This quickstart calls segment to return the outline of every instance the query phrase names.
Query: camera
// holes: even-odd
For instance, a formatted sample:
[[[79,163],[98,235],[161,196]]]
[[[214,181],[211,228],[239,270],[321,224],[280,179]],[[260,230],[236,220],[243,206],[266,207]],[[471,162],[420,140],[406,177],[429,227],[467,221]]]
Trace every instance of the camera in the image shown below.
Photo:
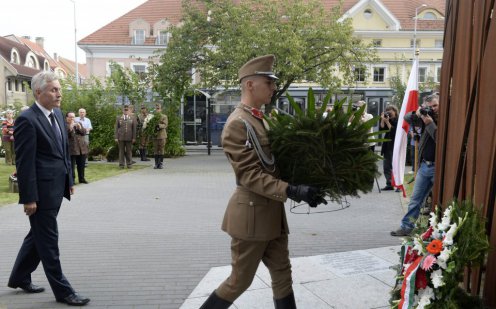
[[[385,112],[384,115],[384,117],[389,118],[392,116],[391,112]]]
[[[352,107],[352,111],[356,111],[360,108],[358,106],[353,104]]]
[[[421,107],[419,111],[421,115],[427,116],[428,114],[431,118],[432,117],[434,116],[434,112],[432,108],[428,106],[426,107]]]

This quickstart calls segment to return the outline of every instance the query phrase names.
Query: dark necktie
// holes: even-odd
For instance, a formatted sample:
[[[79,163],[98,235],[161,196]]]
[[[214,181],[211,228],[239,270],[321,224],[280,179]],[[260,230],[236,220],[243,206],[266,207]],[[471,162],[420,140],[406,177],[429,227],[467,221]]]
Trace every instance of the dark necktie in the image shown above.
[[[62,140],[61,133],[58,127],[57,126],[55,118],[53,113],[50,113],[49,117],[50,119],[52,129],[56,138],[57,146],[58,144],[59,150],[61,150],[63,153],[62,148]]]

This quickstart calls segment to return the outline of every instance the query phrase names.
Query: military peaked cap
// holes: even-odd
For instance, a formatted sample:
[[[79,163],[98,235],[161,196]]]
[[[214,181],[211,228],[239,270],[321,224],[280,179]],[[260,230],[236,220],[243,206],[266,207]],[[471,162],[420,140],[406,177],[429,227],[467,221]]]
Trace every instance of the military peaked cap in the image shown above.
[[[271,79],[279,79],[274,74],[273,69],[273,65],[275,61],[275,55],[265,55],[250,60],[241,67],[238,72],[239,81],[241,82],[242,79],[249,76],[259,75],[268,77]]]

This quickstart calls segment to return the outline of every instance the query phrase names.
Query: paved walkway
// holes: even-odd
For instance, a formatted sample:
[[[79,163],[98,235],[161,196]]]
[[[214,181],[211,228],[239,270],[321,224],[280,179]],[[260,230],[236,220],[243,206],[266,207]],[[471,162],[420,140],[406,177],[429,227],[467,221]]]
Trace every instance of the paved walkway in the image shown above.
[[[85,185],[77,185],[73,201],[63,203],[59,218],[61,261],[66,275],[76,290],[92,300],[87,308],[156,308],[195,308],[228,272],[230,239],[220,228],[225,206],[234,187],[234,177],[230,166],[221,152],[213,151],[211,157],[202,152],[194,152],[183,158],[167,159],[165,170],[155,170],[150,167]],[[387,292],[393,276],[387,268],[395,262],[395,250],[402,240],[389,236],[389,231],[396,228],[403,213],[399,194],[390,191],[379,194],[376,187],[373,192],[356,199],[349,200],[351,207],[340,211],[316,214],[288,214],[290,229],[290,252],[294,267],[295,292],[300,308],[382,308],[387,306]],[[29,295],[6,287],[7,280],[21,242],[30,227],[19,205],[0,206],[0,308],[18,309],[67,308],[54,300],[41,266],[33,275],[33,282],[48,288],[47,292],[35,295]],[[273,308],[266,270],[260,267],[257,279],[259,286],[255,286],[235,303],[236,308]],[[317,210],[332,210],[340,206],[331,205]],[[356,272],[365,263],[369,269]],[[308,303],[308,299],[316,299],[317,303]],[[357,291],[357,286],[366,288]]]

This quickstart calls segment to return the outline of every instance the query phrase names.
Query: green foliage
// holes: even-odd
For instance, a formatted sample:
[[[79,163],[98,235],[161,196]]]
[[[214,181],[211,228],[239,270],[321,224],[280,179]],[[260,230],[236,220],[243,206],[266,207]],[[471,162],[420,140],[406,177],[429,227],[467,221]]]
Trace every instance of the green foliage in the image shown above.
[[[158,132],[157,128],[158,128],[160,121],[161,117],[161,113],[159,113],[155,112],[151,118],[146,123],[146,127],[144,127],[144,134],[149,137],[151,138],[155,138]]]
[[[284,94],[291,83],[304,80],[318,83],[329,89],[337,89],[341,84],[353,81],[352,65],[373,61],[376,53],[354,36],[350,18],[339,21],[342,14],[340,6],[325,10],[320,0],[248,0],[244,1],[216,0],[200,2],[191,0],[183,0],[183,21],[180,27],[171,28],[172,36],[167,48],[161,56],[161,64],[153,68],[158,82],[154,86],[162,89],[158,91],[170,97],[183,95],[192,84],[191,71],[193,67],[201,78],[201,83],[194,86],[210,89],[221,86],[230,87],[238,85],[237,71],[249,59],[265,54],[275,54],[277,58],[275,70],[279,79],[277,92],[272,99],[274,100]]]
[[[79,108],[85,108],[88,118],[91,120],[93,129],[90,135],[90,149],[97,149],[104,151],[114,144],[114,127],[117,113],[118,113],[114,105],[116,101],[116,97],[114,92],[111,88],[103,86],[100,81],[96,79],[92,79],[87,84],[75,86],[73,80],[62,80],[63,95],[61,107],[64,113],[71,111],[78,115]],[[92,155],[105,155],[105,152],[99,153],[92,152]]]
[[[347,110],[342,109],[345,99],[335,104],[333,109],[324,116],[330,92],[321,109],[316,109],[313,92],[311,88],[308,93],[308,110],[302,111],[288,93],[288,98],[296,113],[294,117],[289,115],[277,114],[271,119],[267,119],[270,127],[269,135],[272,151],[276,159],[277,166],[281,172],[281,179],[294,184],[310,184],[318,187],[333,200],[337,200],[346,195],[358,196],[358,191],[367,192],[372,189],[374,178],[378,174],[376,162],[380,157],[369,150],[366,142],[381,141],[374,137],[382,132],[369,133],[370,128],[378,121],[377,117],[365,122],[361,122],[361,117],[364,112],[365,106],[355,111],[349,106]]]
[[[119,148],[117,145],[113,145],[109,147],[106,153],[106,158],[108,162],[113,162],[117,160],[119,156]]]
[[[165,112],[168,117],[167,142],[165,148],[165,156],[170,157],[174,157],[181,156],[185,155],[185,149],[183,146],[181,134],[181,119],[179,115],[179,106],[180,108],[179,100],[171,100],[165,107]]]
[[[144,102],[146,95],[146,91],[149,86],[149,74],[140,74],[136,73],[128,68],[124,68],[120,65],[114,62],[110,62],[110,66],[112,73],[107,80],[108,86],[112,88],[117,94],[128,98],[130,103],[134,105]]]

